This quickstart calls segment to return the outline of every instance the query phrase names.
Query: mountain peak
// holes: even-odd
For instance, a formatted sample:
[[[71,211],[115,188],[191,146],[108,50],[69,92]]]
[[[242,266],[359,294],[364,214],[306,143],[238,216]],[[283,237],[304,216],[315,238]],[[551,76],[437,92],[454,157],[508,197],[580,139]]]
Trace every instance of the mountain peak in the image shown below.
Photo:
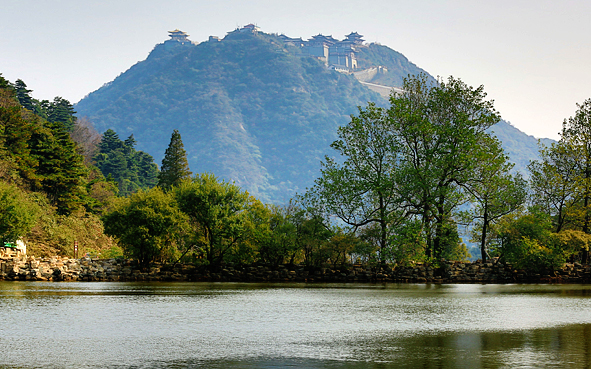
[[[404,77],[426,72],[412,63],[400,53],[379,44],[364,44],[361,33],[352,32],[339,41],[330,36],[314,37],[306,41],[282,35],[268,34],[251,24],[228,33],[223,39],[211,36],[208,41],[194,44],[186,33],[179,30],[169,32],[170,39],[156,46],[145,61],[139,62],[110,83],[91,93],[75,106],[80,116],[87,116],[101,133],[111,128],[124,137],[133,134],[138,143],[138,149],[150,153],[157,161],[161,160],[168,143],[167,139],[176,128],[182,135],[191,172],[212,172],[219,177],[233,181],[264,201],[280,203],[288,200],[297,192],[303,192],[319,174],[319,163],[324,156],[333,154],[329,146],[336,137],[337,128],[348,123],[351,115],[371,101],[383,106],[387,104],[386,99],[370,89],[370,85],[381,86],[387,94],[389,86],[401,86]]]

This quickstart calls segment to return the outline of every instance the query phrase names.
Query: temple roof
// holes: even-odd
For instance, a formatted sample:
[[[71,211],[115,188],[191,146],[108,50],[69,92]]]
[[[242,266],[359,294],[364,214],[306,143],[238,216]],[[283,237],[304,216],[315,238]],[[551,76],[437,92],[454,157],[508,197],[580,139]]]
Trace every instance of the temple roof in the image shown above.
[[[363,35],[361,35],[356,32],[351,32],[350,34],[345,36],[349,42],[350,41],[356,43],[361,43],[365,40],[362,39]]]
[[[319,34],[317,35],[312,37],[309,41],[330,43],[335,43],[339,41],[335,39],[330,35],[328,36],[321,35],[323,34]]]
[[[176,29],[173,31],[168,31],[170,37],[175,36],[183,36],[188,37],[189,35],[185,32],[178,30],[180,29]]]

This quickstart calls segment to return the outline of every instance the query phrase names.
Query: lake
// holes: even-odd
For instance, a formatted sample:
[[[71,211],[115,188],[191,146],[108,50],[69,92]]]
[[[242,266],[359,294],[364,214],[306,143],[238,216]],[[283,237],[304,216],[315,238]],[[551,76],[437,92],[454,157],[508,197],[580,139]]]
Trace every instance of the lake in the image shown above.
[[[179,283],[102,283],[0,282],[0,368],[381,368],[478,368],[553,367],[586,368],[591,366],[591,285],[529,285],[313,284]]]

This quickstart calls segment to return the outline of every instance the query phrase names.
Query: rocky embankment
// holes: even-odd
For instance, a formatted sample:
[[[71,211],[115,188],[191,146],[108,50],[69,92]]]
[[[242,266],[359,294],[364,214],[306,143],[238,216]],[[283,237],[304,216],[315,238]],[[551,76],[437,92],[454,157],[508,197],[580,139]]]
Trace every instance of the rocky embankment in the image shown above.
[[[546,274],[529,274],[522,270],[514,269],[511,265],[501,263],[496,260],[486,263],[445,262],[443,266],[436,268],[420,263],[410,267],[392,267],[378,268],[359,265],[351,265],[340,268],[327,267],[311,269],[301,265],[281,265],[274,267],[262,265],[240,266],[225,265],[216,272],[212,272],[206,268],[188,264],[165,265],[156,263],[148,268],[141,268],[134,260],[110,259],[72,259],[64,257],[40,258],[20,256],[0,258],[0,280],[49,281],[217,281],[240,282],[350,282],[372,283],[379,282],[404,283],[591,283],[591,266],[576,263],[567,265],[561,270]]]

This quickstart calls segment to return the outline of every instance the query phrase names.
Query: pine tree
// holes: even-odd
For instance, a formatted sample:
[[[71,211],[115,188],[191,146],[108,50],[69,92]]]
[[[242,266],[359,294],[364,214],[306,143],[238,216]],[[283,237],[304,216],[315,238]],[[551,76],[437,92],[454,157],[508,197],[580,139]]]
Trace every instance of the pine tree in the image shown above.
[[[132,134],[124,141],[120,140],[117,133],[110,128],[104,133],[98,146],[99,152],[93,158],[96,166],[106,178],[109,174],[118,184],[120,195],[127,196],[135,192],[139,189],[148,189],[156,186],[157,181],[158,169],[151,156],[141,151],[135,151],[136,141]]]
[[[67,100],[59,96],[54,98],[54,101],[50,103],[47,112],[47,120],[51,122],[59,122],[63,123],[67,131],[70,132],[74,129],[77,119],[74,114],[76,113],[73,108],[73,105]]]
[[[182,142],[180,133],[176,130],[174,130],[168,147],[165,152],[165,155],[162,161],[161,171],[158,176],[158,186],[164,189],[168,189],[179,184],[182,180],[191,176],[191,172],[189,168],[185,150]]]
[[[22,106],[30,111],[34,111],[34,103],[33,99],[30,94],[32,90],[27,89],[27,85],[21,79],[17,79],[14,85],[14,88],[16,92],[16,96]]]
[[[9,81],[5,79],[2,75],[2,73],[0,73],[0,89],[7,89],[11,88],[11,85]]]

